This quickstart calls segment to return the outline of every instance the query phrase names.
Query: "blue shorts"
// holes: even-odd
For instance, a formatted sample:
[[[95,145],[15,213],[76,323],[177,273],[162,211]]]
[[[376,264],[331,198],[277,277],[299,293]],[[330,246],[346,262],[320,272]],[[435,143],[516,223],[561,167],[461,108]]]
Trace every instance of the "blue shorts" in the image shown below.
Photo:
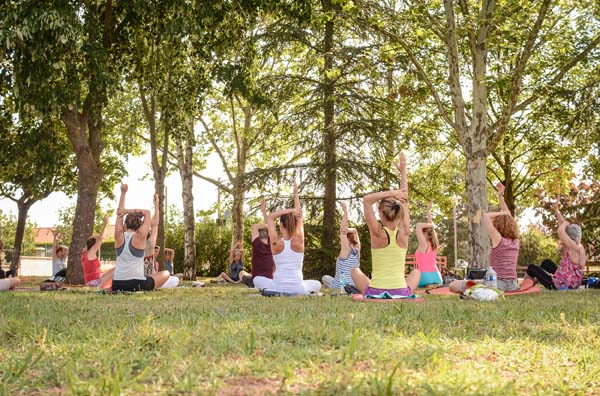
[[[439,271],[434,271],[436,272],[422,272],[418,287],[423,287],[432,284],[441,284],[443,283],[441,275]]]

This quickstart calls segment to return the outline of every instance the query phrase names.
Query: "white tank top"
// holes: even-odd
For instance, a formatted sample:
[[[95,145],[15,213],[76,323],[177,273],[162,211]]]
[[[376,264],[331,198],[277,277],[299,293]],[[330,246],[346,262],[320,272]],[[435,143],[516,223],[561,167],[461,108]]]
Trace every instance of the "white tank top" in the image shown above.
[[[291,240],[287,240],[283,239],[284,245],[283,251],[273,256],[275,266],[275,270],[273,278],[274,283],[279,287],[282,286],[286,286],[292,288],[301,285],[303,278],[302,270],[304,253],[299,253],[292,250],[291,245]]]
[[[137,249],[131,245],[134,233],[130,232],[124,232],[124,243],[122,247],[117,250],[116,264],[114,273],[113,280],[131,280],[129,279],[145,280],[146,278],[144,274],[144,251]]]

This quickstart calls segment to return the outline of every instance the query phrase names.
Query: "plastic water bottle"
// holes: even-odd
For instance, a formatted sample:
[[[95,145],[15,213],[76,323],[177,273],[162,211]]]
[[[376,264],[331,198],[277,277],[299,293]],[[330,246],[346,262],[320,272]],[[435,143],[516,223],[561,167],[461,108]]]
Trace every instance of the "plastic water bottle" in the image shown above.
[[[491,266],[487,269],[485,277],[485,283],[488,288],[492,288],[497,289],[497,275],[493,268]]]
[[[339,285],[340,283],[340,293],[344,294],[345,293],[345,287],[347,284],[347,280],[346,275],[344,271],[341,271],[340,274]]]

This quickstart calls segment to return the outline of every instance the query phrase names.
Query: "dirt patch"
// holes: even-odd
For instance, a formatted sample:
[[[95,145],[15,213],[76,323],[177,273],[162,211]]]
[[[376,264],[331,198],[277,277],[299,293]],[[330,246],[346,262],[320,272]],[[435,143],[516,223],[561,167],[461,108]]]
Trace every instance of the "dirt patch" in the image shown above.
[[[242,396],[265,395],[276,395],[281,388],[282,384],[281,380],[276,378],[239,377],[238,378],[225,380],[223,385],[218,390],[216,394],[219,396]]]

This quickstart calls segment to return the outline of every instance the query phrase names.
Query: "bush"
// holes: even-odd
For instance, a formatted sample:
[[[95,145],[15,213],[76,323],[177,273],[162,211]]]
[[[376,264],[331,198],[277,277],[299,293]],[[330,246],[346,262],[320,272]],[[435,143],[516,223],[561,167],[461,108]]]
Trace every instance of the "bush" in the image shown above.
[[[520,247],[518,265],[521,266],[527,266],[531,264],[540,264],[542,260],[550,258],[557,263],[560,261],[559,244],[551,237],[546,235],[537,228],[533,227],[530,227],[527,232],[521,234],[520,239]]]

